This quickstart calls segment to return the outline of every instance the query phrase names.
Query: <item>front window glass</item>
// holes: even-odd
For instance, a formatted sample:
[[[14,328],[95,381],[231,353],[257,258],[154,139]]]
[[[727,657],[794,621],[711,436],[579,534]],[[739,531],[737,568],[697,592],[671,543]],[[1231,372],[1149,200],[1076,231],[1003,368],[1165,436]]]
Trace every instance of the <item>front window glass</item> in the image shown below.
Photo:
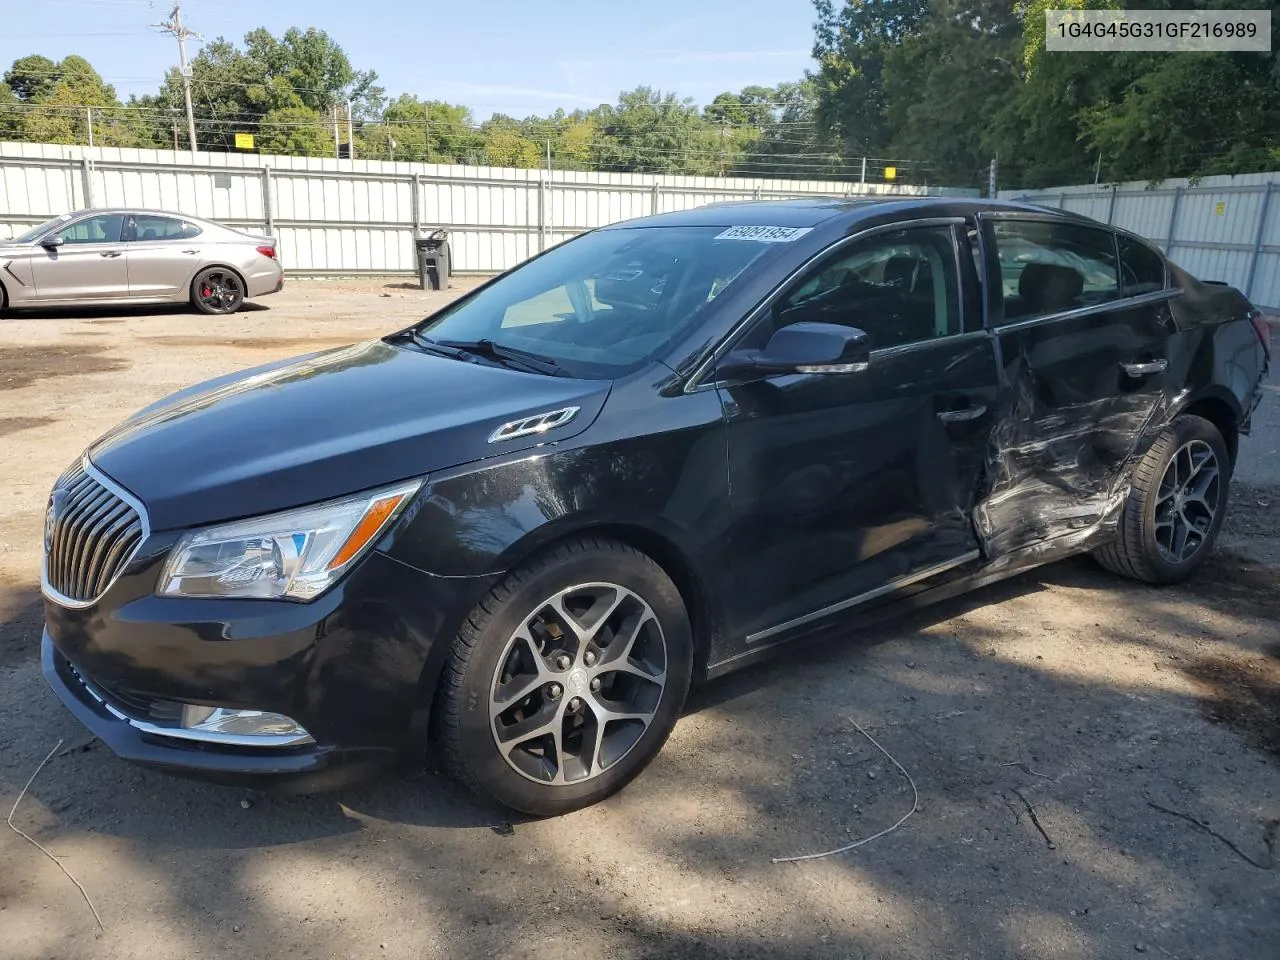
[[[903,345],[961,333],[958,284],[953,236],[950,227],[929,227],[882,234],[857,243],[824,262],[775,307],[769,334],[781,327],[800,322],[823,322],[858,328],[868,335],[872,349]]]
[[[46,221],[13,238],[12,243],[29,243],[40,237],[60,224],[67,222],[71,218],[69,214],[64,214]]]
[[[724,237],[725,227],[709,227],[644,227],[596,231],[571,241],[522,266],[466,300],[436,316],[417,330],[420,336],[438,341],[491,341],[496,345],[550,357],[573,376],[611,378],[640,366],[701,317],[708,305],[755,263],[782,244]]]
[[[124,218],[122,214],[117,213],[96,216],[83,219],[60,230],[59,234],[66,244],[111,243],[119,242]]]

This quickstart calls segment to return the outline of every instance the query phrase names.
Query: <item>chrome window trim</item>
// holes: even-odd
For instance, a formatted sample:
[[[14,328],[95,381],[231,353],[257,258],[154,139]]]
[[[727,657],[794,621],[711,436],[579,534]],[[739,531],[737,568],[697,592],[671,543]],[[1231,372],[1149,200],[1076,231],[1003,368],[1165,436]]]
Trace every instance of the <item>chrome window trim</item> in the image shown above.
[[[1056,321],[1074,319],[1095,314],[1134,308],[1150,303],[1156,303],[1174,299],[1183,295],[1183,290],[1175,286],[1162,290],[1073,309],[1019,320],[993,327],[992,332],[998,335],[1007,332],[1013,332]]]
[[[746,643],[752,645],[777,634],[838,613],[901,588],[911,585],[979,558],[981,552],[975,549],[953,559],[929,566],[890,581],[850,598],[845,599],[747,636]]]
[[[970,330],[944,336],[881,348],[871,351],[869,358],[873,361],[883,358],[888,358],[913,352],[941,344],[951,344],[971,339],[988,338],[988,330]]]
[[[98,602],[107,593],[133,561],[150,536],[149,518],[141,501],[94,466],[85,453],[81,458],[81,468],[93,479],[130,506],[138,515],[141,526],[141,536],[133,550],[120,564],[116,573],[97,596],[85,601],[77,601],[62,594],[51,586],[47,574],[47,551],[42,543],[41,574],[41,591],[45,597],[63,607],[71,609],[84,609]]]
[[[727,333],[706,358],[698,364],[684,386],[683,393],[691,393],[715,383],[703,384],[702,380],[714,366],[716,361],[726,353],[774,303],[793,282],[820,261],[850,245],[878,234],[926,227],[965,225],[966,217],[952,217],[923,218],[878,225],[844,237],[820,250],[789,274],[755,307]],[[959,304],[962,329],[964,324],[964,303],[961,295]],[[953,234],[953,257],[959,259],[958,245]],[[935,342],[946,338],[935,338],[932,340],[919,342]]]

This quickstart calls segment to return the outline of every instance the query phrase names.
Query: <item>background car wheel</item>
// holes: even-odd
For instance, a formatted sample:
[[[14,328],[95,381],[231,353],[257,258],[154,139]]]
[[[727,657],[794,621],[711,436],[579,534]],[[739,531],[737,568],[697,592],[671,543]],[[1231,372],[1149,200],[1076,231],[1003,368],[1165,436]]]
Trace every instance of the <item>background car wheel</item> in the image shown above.
[[[623,543],[587,536],[558,544],[508,574],[474,610],[456,637],[436,701],[435,736],[444,766],[456,779],[483,796],[520,811],[539,816],[560,814],[592,804],[619,790],[649,763],[669,736],[688,693],[692,668],[692,638],[689,618],[677,588],[654,560]]]
[[[215,267],[207,269],[198,274],[193,282],[191,297],[193,305],[201,312],[207,314],[230,314],[239,309],[243,302],[245,291],[243,283],[235,272],[228,269]]]
[[[1200,417],[1185,414],[1174,420],[1134,469],[1131,493],[1124,507],[1116,540],[1094,552],[1095,558],[1109,571],[1150,583],[1165,584],[1186,579],[1209,555],[1226,512],[1231,466],[1227,445],[1214,425]]]

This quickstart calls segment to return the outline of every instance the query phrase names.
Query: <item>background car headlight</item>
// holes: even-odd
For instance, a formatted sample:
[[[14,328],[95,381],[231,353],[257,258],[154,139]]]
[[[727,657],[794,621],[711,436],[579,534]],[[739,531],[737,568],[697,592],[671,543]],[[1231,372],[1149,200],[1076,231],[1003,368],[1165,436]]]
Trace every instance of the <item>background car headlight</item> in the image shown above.
[[[312,599],[333,584],[376,540],[420,488],[420,479],[328,503],[222,525],[189,533],[176,543],[161,575],[157,592],[167,596]]]

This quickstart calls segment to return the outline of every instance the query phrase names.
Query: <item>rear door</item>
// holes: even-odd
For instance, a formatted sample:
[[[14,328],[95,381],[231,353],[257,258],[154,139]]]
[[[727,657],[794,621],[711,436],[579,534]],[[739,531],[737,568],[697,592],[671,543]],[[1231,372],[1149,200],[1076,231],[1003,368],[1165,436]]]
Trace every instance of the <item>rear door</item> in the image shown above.
[[[992,438],[991,490],[974,517],[989,557],[995,558],[1023,548],[1043,548],[1045,558],[1079,549],[1108,535],[1126,493],[1124,468],[1148,432],[1165,420],[1169,340],[1174,331],[1161,259],[1142,244],[1098,225],[1024,215],[983,214],[991,299],[989,307],[1003,369],[1000,417]]]
[[[33,250],[30,261],[33,283],[38,301],[105,300],[125,297],[128,292],[128,276],[121,238],[125,216],[121,213],[103,213],[84,217],[60,227],[56,234],[62,237],[62,245],[55,247],[41,247]]]
[[[990,339],[983,331],[963,220],[942,220],[895,227],[843,242],[766,305],[739,346],[759,349],[780,326],[803,321],[839,323],[867,332],[873,349],[867,370],[836,374],[794,374],[718,385],[727,417],[735,631],[762,646],[785,634],[977,557],[977,544],[970,519],[996,398],[997,369]]]
[[[126,229],[129,295],[135,297],[184,299],[200,260],[200,228],[195,224],[177,217],[140,213],[130,216]]]

